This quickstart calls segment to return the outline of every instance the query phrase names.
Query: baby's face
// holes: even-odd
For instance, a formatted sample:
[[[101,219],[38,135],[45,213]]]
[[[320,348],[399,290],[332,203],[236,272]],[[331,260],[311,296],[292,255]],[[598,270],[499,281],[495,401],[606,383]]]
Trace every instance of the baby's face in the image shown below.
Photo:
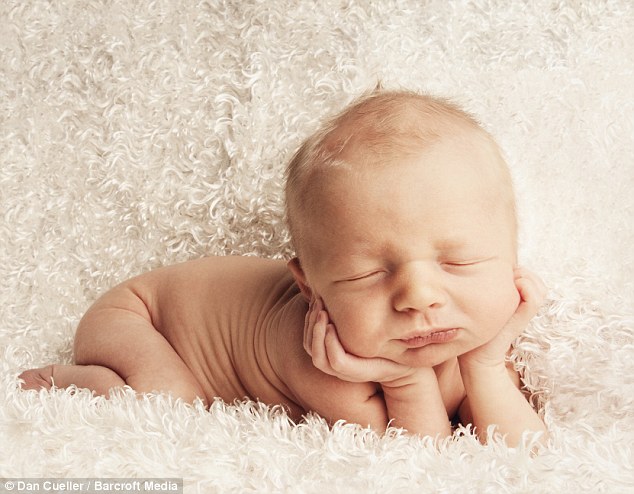
[[[413,158],[395,164],[339,168],[329,173],[321,193],[325,195],[322,209],[312,214],[306,231],[305,256],[302,263],[307,282],[313,292],[322,298],[346,351],[362,357],[382,357],[411,366],[433,366],[481,345],[493,338],[513,314],[519,303],[519,295],[514,283],[515,251],[513,218],[500,198],[500,187],[487,160],[495,159],[487,146],[445,139]]]

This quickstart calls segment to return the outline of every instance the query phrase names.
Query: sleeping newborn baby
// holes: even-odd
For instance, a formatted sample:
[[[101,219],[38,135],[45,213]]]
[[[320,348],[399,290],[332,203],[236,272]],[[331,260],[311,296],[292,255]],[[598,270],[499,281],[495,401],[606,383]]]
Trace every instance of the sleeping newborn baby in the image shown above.
[[[148,272],[125,282],[106,293],[86,312],[76,331],[73,365],[51,365],[21,373],[24,389],[77,386],[108,396],[110,389],[127,385],[139,392],[166,392],[190,402],[201,398],[207,405],[218,397],[228,402],[246,397],[284,406],[295,421],[311,410],[332,422],[342,419],[384,431],[388,424],[422,435],[450,435],[452,419],[473,424],[483,441],[488,426],[495,423],[509,444],[517,444],[524,431],[544,431],[544,424],[520,392],[518,375],[506,363],[510,345],[537,312],[546,291],[538,277],[517,265],[514,197],[508,169],[492,137],[469,115],[446,101],[413,93],[377,91],[359,100],[329,121],[303,144],[288,166],[286,192],[287,216],[296,254],[289,262],[248,257],[220,257],[197,260]]]

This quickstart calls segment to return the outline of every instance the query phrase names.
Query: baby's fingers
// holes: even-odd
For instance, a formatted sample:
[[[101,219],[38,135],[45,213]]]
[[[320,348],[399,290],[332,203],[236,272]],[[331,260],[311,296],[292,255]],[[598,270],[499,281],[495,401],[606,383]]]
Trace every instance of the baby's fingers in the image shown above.
[[[515,283],[521,298],[517,313],[518,318],[525,319],[527,323],[538,311],[542,305],[545,299],[547,291],[546,286],[540,278],[529,270],[522,268],[515,269]]]
[[[328,316],[324,309],[324,305],[320,298],[316,298],[310,301],[309,309],[305,317],[303,345],[306,352],[312,357],[312,353],[314,336],[314,327],[317,323],[320,317],[320,314],[323,312],[327,320]]]
[[[379,358],[362,358],[347,352],[339,339],[335,326],[329,322],[329,317],[321,300],[318,298],[311,303],[310,308],[305,317],[304,336],[304,348],[311,357],[313,365],[322,372],[350,382],[367,382],[371,381],[380,382],[384,380],[390,381],[412,370],[392,361]]]
[[[354,355],[347,352],[341,343],[336,333],[336,329],[331,323],[326,326],[325,343],[326,355],[328,362],[329,373],[343,380],[351,382],[376,382],[391,381],[398,378],[411,371],[411,369],[395,362],[386,359],[378,358],[365,358]]]
[[[331,374],[348,381],[357,382],[367,381],[365,375],[359,375],[363,369],[359,368],[359,358],[347,353],[340,341],[336,332],[334,325],[328,324],[326,328],[325,337],[325,344],[326,356]]]
[[[322,310],[318,315],[313,328],[312,344],[310,353],[312,357],[313,366],[325,373],[350,382],[362,382],[367,380],[364,374],[360,373],[364,368],[358,364],[362,359],[347,353],[343,347],[339,339],[334,325],[328,322],[327,314]]]
[[[312,359],[314,366],[326,373],[333,375],[333,371],[330,367],[326,350],[326,328],[328,324],[328,319],[324,310],[316,312],[314,324],[312,324],[311,339],[308,352]]]
[[[515,282],[523,301],[538,307],[543,303],[547,293],[547,288],[541,278],[534,273],[524,268],[517,268],[515,271]]]
[[[333,324],[327,322],[327,318],[323,312],[314,327],[314,335],[312,353],[312,358],[314,366],[323,372],[349,382],[364,382],[368,380],[365,375],[362,359],[346,352],[338,337],[336,330]]]
[[[305,316],[305,320],[303,338],[303,346],[305,350],[308,354],[312,356],[313,329],[317,316],[318,312],[315,306],[316,305],[315,300],[311,300],[309,305],[309,309]]]

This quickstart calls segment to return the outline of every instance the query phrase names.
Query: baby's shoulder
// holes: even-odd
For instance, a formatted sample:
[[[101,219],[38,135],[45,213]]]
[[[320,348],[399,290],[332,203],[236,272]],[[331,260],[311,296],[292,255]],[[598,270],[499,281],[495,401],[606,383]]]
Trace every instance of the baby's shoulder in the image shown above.
[[[182,284],[195,285],[218,286],[222,283],[249,285],[258,285],[264,282],[272,282],[286,276],[287,269],[284,261],[253,257],[241,256],[210,256],[163,267],[146,273],[132,279],[128,281],[135,284],[150,283],[163,284],[171,286]]]
[[[153,320],[177,321],[181,319],[214,331],[220,326],[229,328],[238,325],[250,325],[261,319],[262,312],[267,313],[281,295],[291,284],[291,278],[283,261],[249,257],[229,256],[231,257],[207,257],[168,266],[145,273],[128,281],[124,285],[143,299],[151,313]]]
[[[284,261],[244,256],[219,256],[217,257],[208,257],[184,263],[177,268],[181,271],[179,277],[188,283],[199,283],[208,290],[218,292],[213,295],[227,295],[233,298],[236,294],[261,293],[268,293],[273,286],[281,284],[286,286],[290,284],[290,277]]]

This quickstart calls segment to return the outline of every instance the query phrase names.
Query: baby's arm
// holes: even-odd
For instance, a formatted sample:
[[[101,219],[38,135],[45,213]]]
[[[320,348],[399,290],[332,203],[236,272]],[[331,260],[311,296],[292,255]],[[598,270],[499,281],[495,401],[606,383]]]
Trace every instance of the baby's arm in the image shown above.
[[[317,300],[312,305],[306,320],[304,347],[311,357],[314,365],[323,372],[345,381],[358,382],[378,382],[382,386],[386,418],[393,426],[405,428],[411,433],[433,436],[440,434],[442,438],[451,434],[450,424],[442,398],[434,368],[410,368],[385,359],[377,358],[372,359],[360,358],[346,352],[338,339],[334,325],[329,323],[327,314],[321,301]]]
[[[438,435],[445,437],[451,435],[451,427],[441,394],[437,377],[432,367],[412,369],[412,373],[392,381],[388,381],[384,379],[379,380],[383,391],[386,407],[386,413],[391,425],[395,427],[402,427],[411,433],[434,437]]]
[[[517,268],[515,281],[521,300],[515,313],[507,324],[493,340],[459,357],[460,369],[467,396],[460,409],[460,419],[468,418],[482,437],[490,424],[497,425],[498,431],[506,436],[506,440],[509,445],[518,445],[524,431],[546,432],[545,425],[527,401],[518,387],[517,373],[506,368],[505,356],[513,340],[518,336],[538,310],[545,295],[545,287],[538,277],[526,270]]]

